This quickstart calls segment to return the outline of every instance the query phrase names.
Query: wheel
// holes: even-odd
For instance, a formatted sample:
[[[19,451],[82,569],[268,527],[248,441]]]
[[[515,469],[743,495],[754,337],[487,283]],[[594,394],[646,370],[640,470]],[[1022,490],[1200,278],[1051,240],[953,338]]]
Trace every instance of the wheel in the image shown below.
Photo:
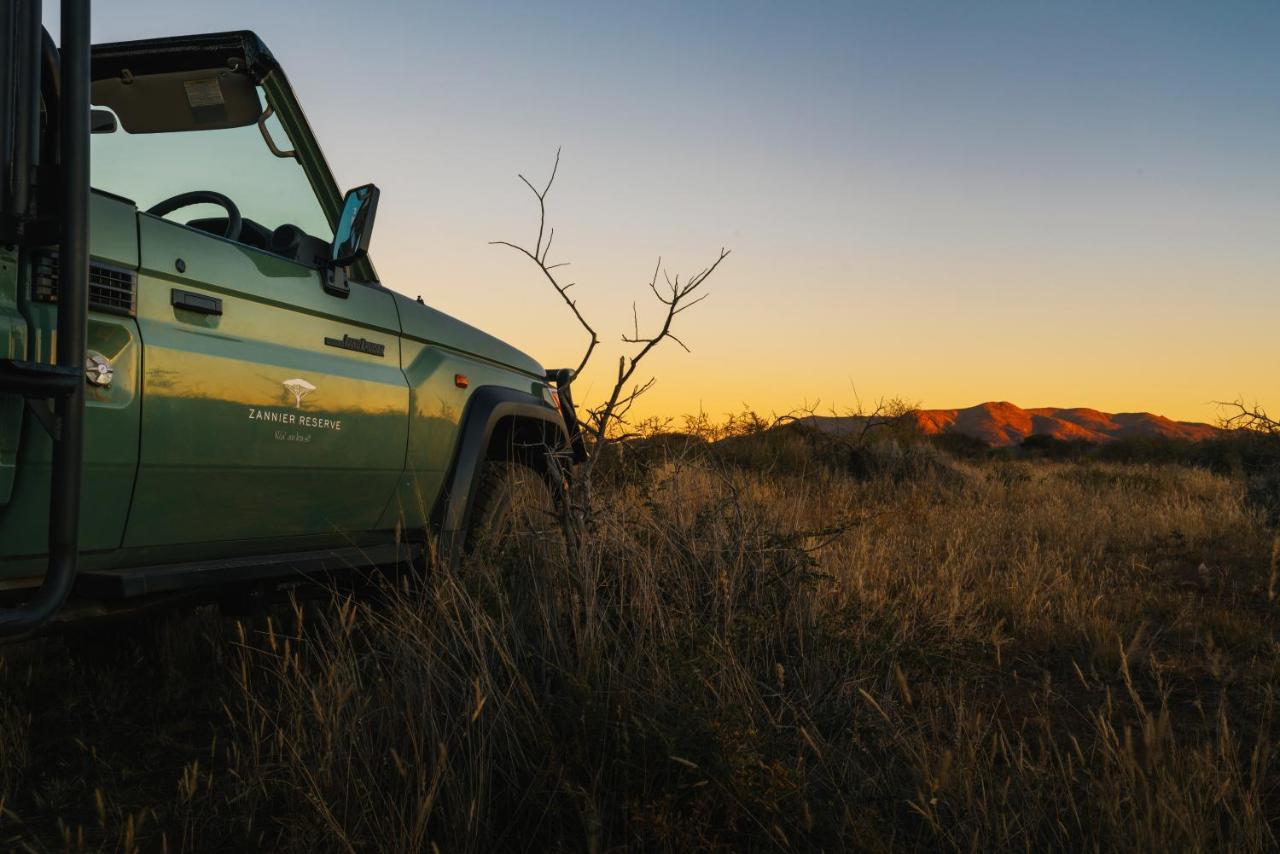
[[[555,496],[545,477],[529,465],[514,460],[487,460],[482,465],[466,541],[467,554],[496,558],[525,557],[548,557],[563,546],[563,537]]]

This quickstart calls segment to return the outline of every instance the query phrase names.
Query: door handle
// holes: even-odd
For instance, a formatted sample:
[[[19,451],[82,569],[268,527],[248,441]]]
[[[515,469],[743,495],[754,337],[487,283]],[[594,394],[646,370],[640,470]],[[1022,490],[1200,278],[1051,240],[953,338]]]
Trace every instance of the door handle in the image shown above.
[[[223,314],[222,299],[181,290],[175,288],[171,290],[171,304],[174,308],[178,308],[202,314],[218,316]]]

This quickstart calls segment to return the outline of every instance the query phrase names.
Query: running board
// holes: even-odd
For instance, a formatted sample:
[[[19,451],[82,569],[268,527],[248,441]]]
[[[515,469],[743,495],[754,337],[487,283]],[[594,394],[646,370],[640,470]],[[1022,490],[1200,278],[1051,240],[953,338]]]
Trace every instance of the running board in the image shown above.
[[[352,547],[264,556],[229,558],[189,563],[106,570],[81,570],[77,575],[74,589],[77,596],[95,599],[125,599],[151,594],[198,590],[242,583],[304,579],[308,577],[343,571],[381,568],[410,563],[422,558],[423,546],[402,543],[364,547]]]

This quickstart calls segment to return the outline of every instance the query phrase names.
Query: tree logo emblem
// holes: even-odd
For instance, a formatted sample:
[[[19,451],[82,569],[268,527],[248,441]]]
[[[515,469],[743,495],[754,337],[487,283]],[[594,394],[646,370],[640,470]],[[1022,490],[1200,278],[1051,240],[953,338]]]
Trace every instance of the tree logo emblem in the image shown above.
[[[316,390],[316,386],[301,378],[296,378],[283,381],[284,388],[294,395],[297,409],[301,409],[302,399],[309,394]]]

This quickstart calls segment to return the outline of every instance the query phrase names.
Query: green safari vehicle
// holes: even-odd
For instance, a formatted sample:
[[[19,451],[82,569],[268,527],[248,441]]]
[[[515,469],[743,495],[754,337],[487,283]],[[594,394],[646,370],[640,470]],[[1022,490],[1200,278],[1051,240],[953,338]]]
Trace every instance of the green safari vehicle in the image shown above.
[[[235,32],[90,45],[88,0],[62,0],[60,50],[42,26],[40,0],[10,0],[0,12],[0,579],[0,636],[26,634],[55,618],[121,611],[165,597],[273,589],[307,575],[397,564],[420,557],[432,531],[446,556],[456,560],[499,471],[547,473],[549,448],[584,455],[568,390],[569,371],[548,372],[518,349],[381,284],[368,252],[379,192],[371,184],[341,194],[280,65],[256,34]]]

